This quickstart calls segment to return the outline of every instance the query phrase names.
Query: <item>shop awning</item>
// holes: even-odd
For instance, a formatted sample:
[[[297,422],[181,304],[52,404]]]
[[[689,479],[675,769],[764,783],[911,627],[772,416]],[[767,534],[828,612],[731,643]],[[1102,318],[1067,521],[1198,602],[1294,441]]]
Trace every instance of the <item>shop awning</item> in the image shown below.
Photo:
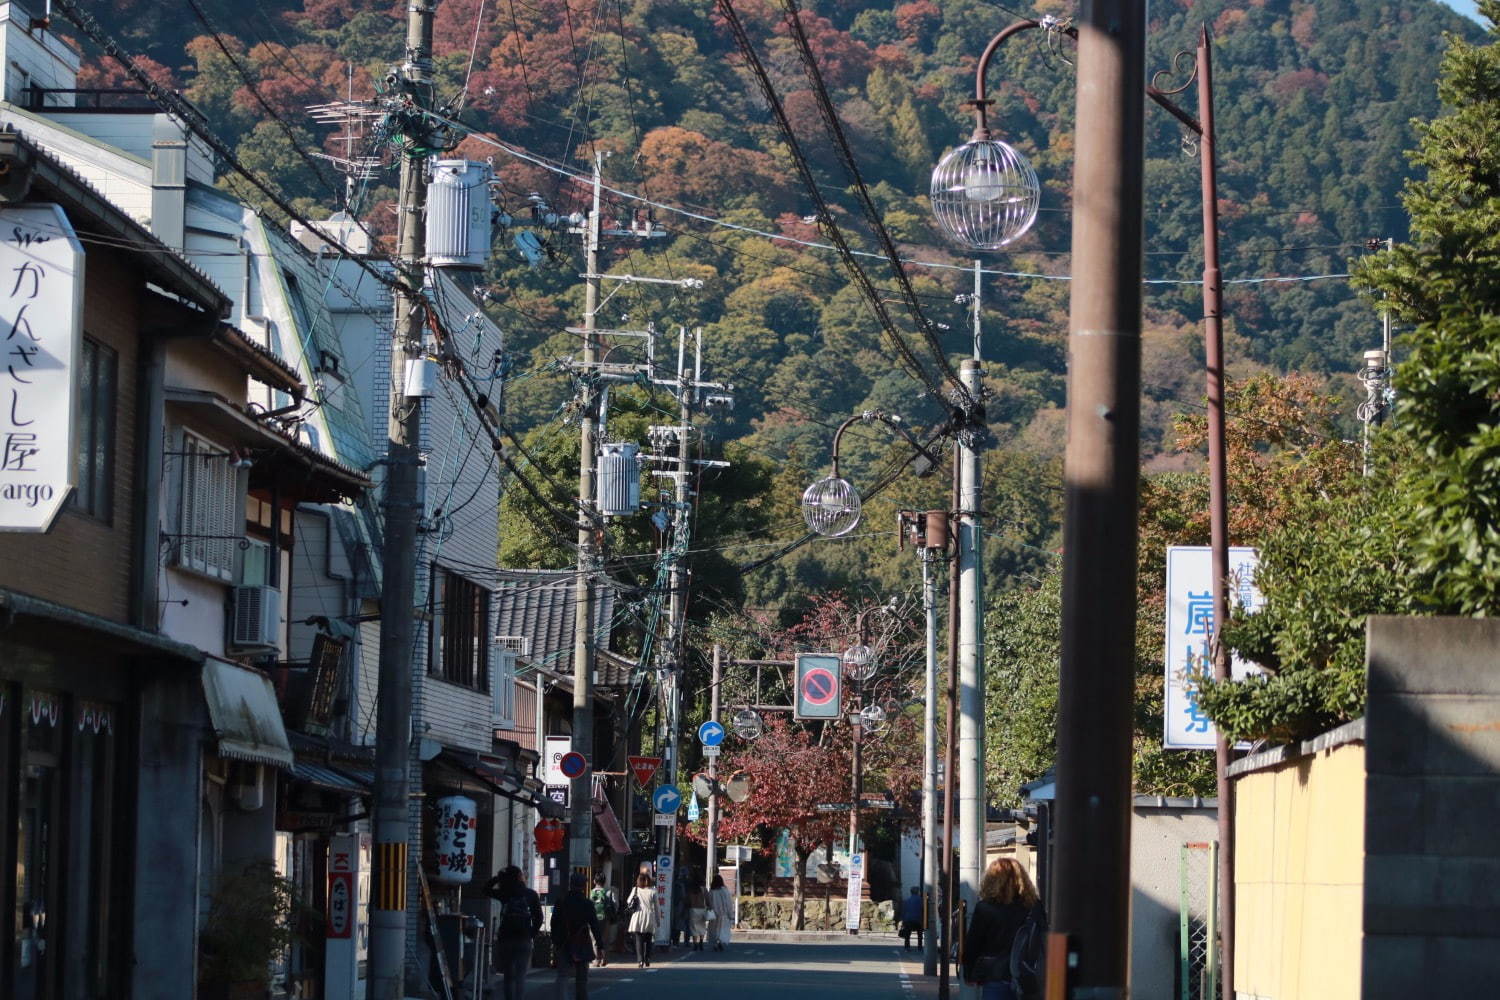
[[[593,812],[596,828],[602,835],[615,854],[623,856],[631,852],[618,819],[610,803],[600,787],[596,784],[594,793]]]
[[[10,618],[26,621],[56,637],[108,645],[112,650],[155,657],[188,665],[196,665],[204,662],[205,654],[198,648],[169,638],[159,633],[142,630],[103,618],[93,614],[0,587],[0,623]]]
[[[497,756],[464,749],[445,748],[438,754],[438,759],[447,765],[478,779],[499,795],[525,805],[541,808],[543,803],[550,805],[550,800],[541,799],[523,784],[506,760]]]
[[[355,776],[325,765],[298,758],[294,763],[291,776],[296,780],[331,791],[349,794],[369,795],[371,791],[370,784],[362,782]]]
[[[272,684],[265,675],[232,662],[210,657],[204,663],[203,682],[210,719],[218,739],[218,753],[222,757],[293,770],[294,759]]]

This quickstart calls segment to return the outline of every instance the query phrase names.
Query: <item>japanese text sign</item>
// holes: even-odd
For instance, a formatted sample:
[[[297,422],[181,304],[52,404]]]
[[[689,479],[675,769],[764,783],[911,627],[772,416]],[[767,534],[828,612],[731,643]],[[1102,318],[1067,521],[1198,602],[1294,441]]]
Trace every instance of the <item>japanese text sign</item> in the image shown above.
[[[1210,548],[1202,546],[1171,546],[1167,549],[1164,738],[1166,748],[1214,749],[1217,734],[1211,721],[1199,709],[1196,692],[1199,677],[1213,673],[1210,649],[1216,623],[1213,619],[1213,578]],[[1229,550],[1229,606],[1259,611],[1264,601],[1253,583],[1258,560],[1257,549],[1232,546]],[[1231,663],[1232,676],[1240,680],[1259,669],[1236,658]]]
[[[0,530],[43,532],[48,530],[70,494],[75,478],[77,376],[83,299],[84,253],[61,207],[49,204],[0,208],[0,376]]]

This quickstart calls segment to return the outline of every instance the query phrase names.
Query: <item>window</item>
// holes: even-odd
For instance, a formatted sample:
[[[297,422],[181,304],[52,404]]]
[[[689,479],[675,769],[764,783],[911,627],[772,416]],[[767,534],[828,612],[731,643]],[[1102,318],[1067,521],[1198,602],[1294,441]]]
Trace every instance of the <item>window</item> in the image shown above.
[[[512,729],[515,725],[515,680],[516,652],[497,643],[492,655],[492,660],[494,675],[491,680],[493,726],[498,729]]]
[[[239,504],[238,471],[230,464],[228,451],[184,430],[181,460],[181,481],[176,562],[179,566],[226,581],[234,579],[236,543],[243,534]]]
[[[429,672],[449,682],[482,691],[489,690],[490,594],[486,589],[446,569],[435,567],[433,632],[436,642]]]
[[[79,390],[77,420],[76,487],[73,502],[74,509],[108,522],[112,515],[114,442],[117,366],[117,355],[114,350],[84,336],[79,357]]]

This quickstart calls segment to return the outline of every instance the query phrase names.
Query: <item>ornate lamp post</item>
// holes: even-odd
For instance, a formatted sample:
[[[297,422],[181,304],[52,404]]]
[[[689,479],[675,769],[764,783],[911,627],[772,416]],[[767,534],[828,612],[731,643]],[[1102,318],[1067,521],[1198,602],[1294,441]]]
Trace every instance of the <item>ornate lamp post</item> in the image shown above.
[[[832,451],[832,475],[815,482],[803,493],[802,506],[805,521],[810,531],[825,537],[839,537],[853,530],[861,519],[862,505],[857,489],[840,475],[840,446],[845,431],[856,422],[881,422],[903,436],[918,451],[918,460],[927,462],[918,472],[919,477],[928,474],[937,463],[935,459],[906,428],[900,416],[876,410],[866,410],[842,422],[834,435]]]

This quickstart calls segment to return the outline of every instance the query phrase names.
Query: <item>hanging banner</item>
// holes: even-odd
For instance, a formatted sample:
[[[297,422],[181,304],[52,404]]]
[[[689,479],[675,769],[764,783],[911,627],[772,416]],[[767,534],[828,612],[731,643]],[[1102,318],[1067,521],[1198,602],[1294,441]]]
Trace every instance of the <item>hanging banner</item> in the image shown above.
[[[437,817],[434,851],[437,868],[436,877],[439,882],[450,884],[466,884],[472,880],[475,856],[475,844],[477,837],[477,815],[475,801],[465,796],[447,796],[436,801]]]
[[[796,857],[791,847],[789,829],[781,828],[777,834],[775,845],[775,861],[774,878],[791,878],[795,875]]]
[[[0,340],[4,354],[0,374],[0,530],[42,532],[49,529],[75,486],[79,365],[84,278],[84,252],[60,206],[49,204],[0,208]]]
[[[1213,750],[1217,734],[1211,721],[1199,709],[1196,695],[1199,678],[1213,673],[1210,650],[1215,624],[1213,620],[1213,576],[1209,546],[1171,546],[1167,548],[1164,739],[1166,748]],[[1256,548],[1233,547],[1229,549],[1230,604],[1252,612],[1260,609],[1264,602],[1253,581],[1259,558]],[[1239,679],[1261,672],[1258,668],[1236,657],[1231,662],[1232,677]]]

